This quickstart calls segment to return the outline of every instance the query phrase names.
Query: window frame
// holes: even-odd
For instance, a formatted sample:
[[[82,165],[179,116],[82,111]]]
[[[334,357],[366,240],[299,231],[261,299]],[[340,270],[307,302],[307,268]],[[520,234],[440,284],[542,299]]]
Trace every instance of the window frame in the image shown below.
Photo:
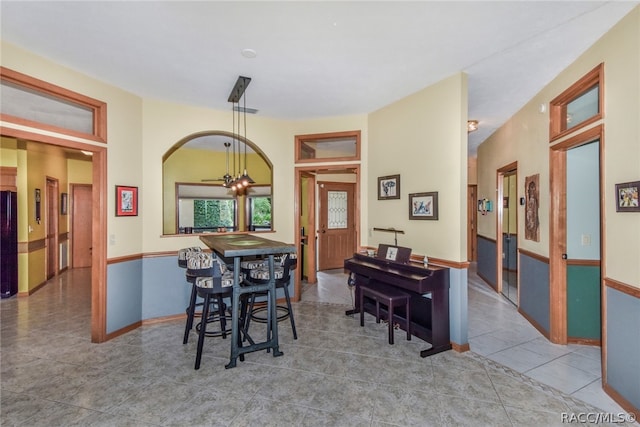
[[[360,160],[361,154],[361,130],[354,130],[348,131],[315,134],[295,135],[295,163],[315,163],[339,161],[349,161]],[[312,158],[302,158],[302,154],[305,152],[309,153],[315,151],[314,149],[304,144],[307,141],[322,142],[322,140],[346,139],[349,138],[354,138],[356,146],[355,149],[355,154],[352,156],[332,157]]]
[[[1,66],[0,67],[0,81],[9,83],[42,96],[46,96],[60,102],[76,104],[91,110],[93,118],[93,132],[90,134],[71,129],[60,127],[7,114],[0,113],[0,120],[22,126],[26,126],[46,131],[54,132],[74,137],[78,137],[98,142],[107,143],[107,104],[101,101],[44,81]]]
[[[588,126],[604,118],[604,63],[601,63],[589,72],[555,98],[550,101],[550,141],[554,141],[564,137]],[[567,127],[567,105],[575,100],[579,98],[594,87],[598,87],[598,113],[568,129]]]

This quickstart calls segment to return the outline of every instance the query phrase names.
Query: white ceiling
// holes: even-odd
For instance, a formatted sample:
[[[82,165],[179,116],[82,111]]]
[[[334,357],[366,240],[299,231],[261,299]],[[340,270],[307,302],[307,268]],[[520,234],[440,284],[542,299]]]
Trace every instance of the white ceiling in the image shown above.
[[[246,92],[247,107],[256,108],[261,116],[283,119],[303,119],[369,113],[463,70],[468,74],[469,98],[469,118],[479,120],[481,129],[469,135],[469,154],[474,156],[477,146],[636,5],[639,1],[469,1],[411,1],[233,2],[211,1],[1,1],[1,39],[144,97],[221,109],[231,109],[227,99],[239,74],[253,78]],[[254,49],[258,56],[249,60],[240,53],[244,49]]]

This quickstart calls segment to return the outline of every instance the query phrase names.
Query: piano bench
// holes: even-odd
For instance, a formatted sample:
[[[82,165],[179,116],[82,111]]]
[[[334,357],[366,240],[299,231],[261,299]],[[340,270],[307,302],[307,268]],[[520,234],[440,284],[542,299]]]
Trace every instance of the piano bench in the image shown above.
[[[388,314],[388,336],[389,344],[394,344],[394,327],[393,323],[394,307],[405,306],[406,317],[405,321],[406,325],[407,340],[411,340],[410,295],[396,288],[378,284],[374,287],[370,287],[366,285],[359,285],[360,293],[359,301],[360,313],[360,326],[364,326],[364,298],[367,297],[375,301],[375,311],[376,323],[380,323],[380,304],[386,305]]]

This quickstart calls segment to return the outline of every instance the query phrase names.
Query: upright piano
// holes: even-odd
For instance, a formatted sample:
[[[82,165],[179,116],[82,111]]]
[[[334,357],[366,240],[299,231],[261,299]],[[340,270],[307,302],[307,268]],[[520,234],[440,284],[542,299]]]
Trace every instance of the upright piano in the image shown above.
[[[411,315],[411,333],[416,336],[430,343],[431,347],[420,352],[420,357],[425,357],[451,349],[449,326],[449,268],[430,265],[426,268],[418,263],[400,263],[370,256],[363,254],[356,253],[353,257],[344,261],[344,268],[351,272],[350,279],[355,286],[355,308],[346,312],[347,316],[359,312],[360,285],[374,286],[380,284],[396,287],[411,295],[410,305]],[[394,319],[399,318],[399,326],[404,328],[406,314],[404,308],[395,308],[394,313]],[[365,312],[375,314],[375,305],[365,297],[364,306]],[[380,310],[386,315],[385,310]]]

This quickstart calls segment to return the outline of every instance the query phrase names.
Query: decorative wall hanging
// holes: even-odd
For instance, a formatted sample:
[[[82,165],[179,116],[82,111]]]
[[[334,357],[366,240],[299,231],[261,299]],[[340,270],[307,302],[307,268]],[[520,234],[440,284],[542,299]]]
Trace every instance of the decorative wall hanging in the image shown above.
[[[68,193],[61,193],[60,210],[60,214],[63,215],[67,215],[68,211]]]
[[[526,197],[525,212],[525,239],[538,242],[540,240],[539,225],[539,173],[525,178],[525,193]]]
[[[116,216],[138,216],[138,187],[124,186],[116,186]]]
[[[35,190],[35,220],[37,224],[40,224],[41,218],[41,191],[38,187]]]
[[[389,175],[391,176],[378,177],[378,200],[396,199],[400,199],[400,175]]]
[[[616,212],[640,212],[640,202],[639,198],[640,188],[640,181],[631,182],[616,184]]]
[[[415,193],[409,194],[409,220],[438,220],[438,192],[425,192],[423,193]]]

